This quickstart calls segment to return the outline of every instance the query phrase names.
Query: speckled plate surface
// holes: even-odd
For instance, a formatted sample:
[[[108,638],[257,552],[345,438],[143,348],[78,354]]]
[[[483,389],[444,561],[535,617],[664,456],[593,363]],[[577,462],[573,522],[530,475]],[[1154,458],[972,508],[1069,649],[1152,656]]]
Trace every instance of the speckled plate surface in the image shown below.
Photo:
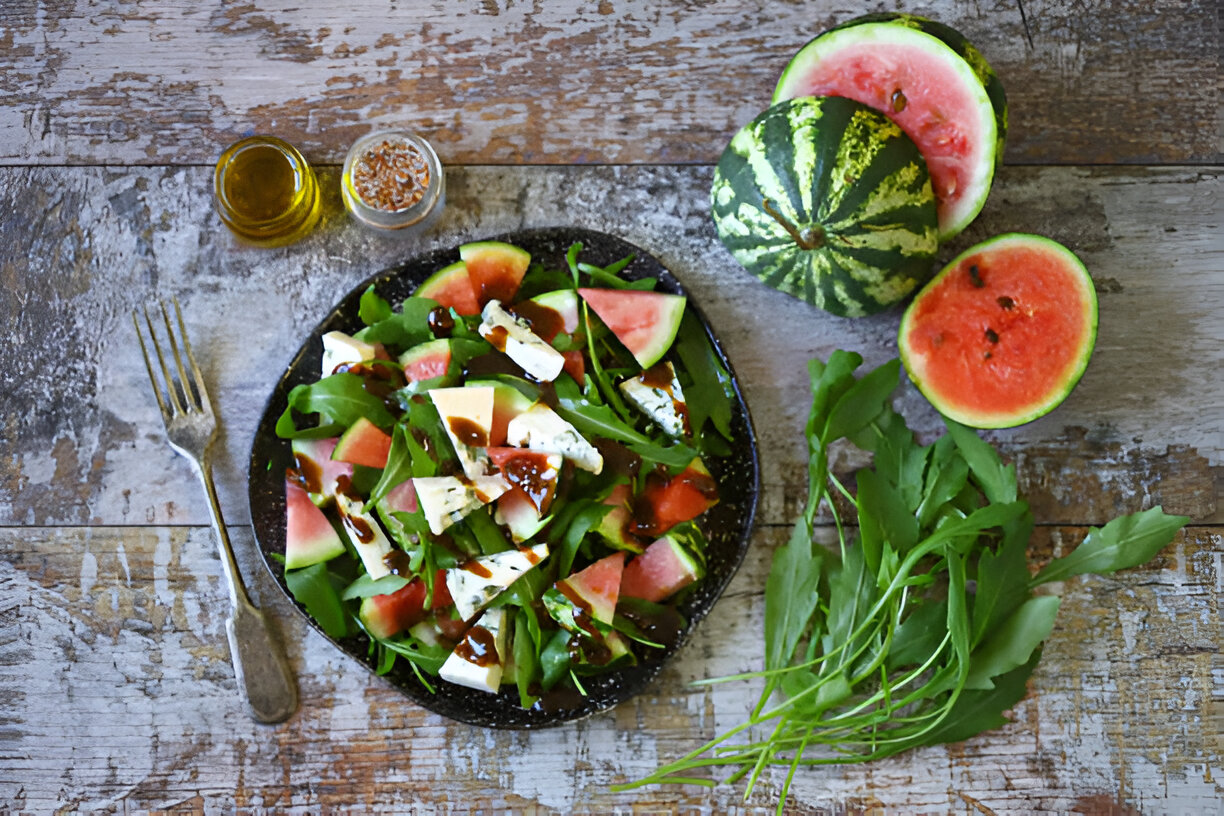
[[[496,695],[456,686],[439,679],[431,680],[437,693],[426,690],[403,659],[384,678],[423,707],[457,721],[498,728],[539,728],[561,724],[610,708],[642,692],[708,614],[743,559],[752,530],[759,485],[757,445],[748,410],[732,371],[735,393],[732,428],[735,439],[730,457],[708,463],[719,484],[720,502],[699,521],[710,542],[707,577],[679,609],[689,623],[676,642],[665,650],[651,650],[651,656],[633,666],[582,680],[589,695],[573,708],[522,710],[516,690],[509,686]],[[421,254],[369,278],[349,292],[308,335],[269,398],[253,441],[249,470],[249,500],[254,532],[267,568],[298,611],[322,636],[327,637],[289,593],[281,564],[271,555],[284,553],[285,535],[284,473],[293,463],[289,442],[275,436],[275,423],[285,409],[287,394],[296,384],[317,381],[321,360],[321,335],[333,329],[352,333],[363,327],[358,317],[359,296],[370,284],[394,306],[409,296],[428,275],[459,259],[458,246]],[[534,260],[564,270],[566,250],[576,241],[583,243],[582,260],[604,266],[631,254],[635,257],[623,274],[629,278],[657,277],[660,291],[685,294],[676,279],[649,253],[612,235],[578,228],[543,228],[492,236],[487,240],[501,240],[527,249]],[[332,641],[337,648],[372,671],[375,667],[365,634]],[[689,305],[705,327],[724,366],[732,369],[703,315],[690,297]],[[716,613],[707,625],[719,626]]]

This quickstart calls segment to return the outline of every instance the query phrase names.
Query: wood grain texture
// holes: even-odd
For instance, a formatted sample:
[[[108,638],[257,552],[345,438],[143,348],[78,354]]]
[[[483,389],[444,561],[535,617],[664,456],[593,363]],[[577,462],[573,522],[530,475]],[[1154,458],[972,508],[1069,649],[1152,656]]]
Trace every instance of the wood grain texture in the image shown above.
[[[429,137],[447,164],[712,163],[734,131],[768,105],[776,80],[793,53],[812,36],[867,10],[896,10],[896,4],[719,0],[663,4],[639,0],[530,4],[511,0],[415,0],[365,4],[255,0],[168,3],[151,0],[9,0],[0,9],[0,164],[210,164],[228,143],[252,131],[278,134],[301,146],[312,161],[338,163],[353,140],[374,126],[410,127]],[[957,27],[977,45],[1003,79],[1010,98],[1009,163],[1219,163],[1224,155],[1224,122],[1219,114],[1221,31],[1218,4],[1210,0],[1115,0],[1070,4],[1043,0],[995,5],[941,1],[905,7]]]
[[[391,240],[353,225],[339,208],[332,169],[321,175],[330,197],[321,227],[301,244],[270,251],[238,247],[211,210],[206,168],[156,168],[126,171],[79,167],[0,170],[0,331],[14,341],[0,346],[0,525],[203,525],[208,511],[186,463],[167,448],[131,326],[130,310],[158,296],[177,295],[223,420],[216,474],[229,521],[247,523],[245,476],[252,434],[272,386],[306,334],[341,296],[368,276],[416,252],[522,227],[574,224],[616,233],[658,256],[691,291],[719,334],[739,375],[759,433],[763,466],[762,521],[786,525],[793,518],[805,479],[806,362],[840,347],[860,350],[872,365],[894,357],[898,312],[857,320],[833,318],[762,285],[740,268],[718,242],[705,208],[710,168],[452,168],[448,173],[448,209],[434,231],[417,239]],[[1221,177],[1206,170],[1008,168],[979,221],[941,253],[945,259],[991,234],[1011,230],[1048,234],[1081,254],[1100,293],[1101,323],[1096,354],[1081,384],[1058,410],[1029,426],[988,434],[1016,463],[1040,519],[1049,523],[1094,523],[1156,503],[1205,523],[1222,521],[1218,483],[1224,462],[1224,378],[1204,375],[1224,366],[1224,327],[1217,310],[1224,297]],[[897,403],[915,428],[929,435],[941,427],[935,412],[907,385]]]
[[[741,788],[664,787],[612,795],[606,786],[638,777],[738,722],[757,689],[746,683],[694,689],[694,679],[757,667],[768,555],[786,536],[784,529],[767,527],[714,613],[647,693],[607,713],[556,729],[533,733],[485,731],[447,721],[414,705],[307,629],[257,565],[243,560],[257,592],[287,639],[303,697],[300,713],[280,727],[256,726],[240,705],[226,654],[223,621],[226,598],[211,532],[203,527],[0,529],[0,808],[37,813],[65,810],[113,813],[154,810],[182,813],[265,810],[287,813],[375,812],[658,813],[754,813],[776,804],[781,776],[770,773],[745,807]],[[863,767],[809,769],[796,779],[788,812],[1109,813],[1217,813],[1222,794],[1220,600],[1224,544],[1218,528],[1194,527],[1147,566],[1109,578],[1077,579],[1052,588],[1064,598],[1059,620],[1013,724],[961,744],[924,749]],[[1083,528],[1039,529],[1031,555],[1037,563],[1078,541]],[[240,550],[253,551],[248,531],[234,528]]]

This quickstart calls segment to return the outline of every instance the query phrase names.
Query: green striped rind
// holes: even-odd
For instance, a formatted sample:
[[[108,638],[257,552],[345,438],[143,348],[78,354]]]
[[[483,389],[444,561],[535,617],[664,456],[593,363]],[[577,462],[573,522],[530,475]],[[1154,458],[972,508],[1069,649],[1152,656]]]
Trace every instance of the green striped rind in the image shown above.
[[[783,102],[768,109],[737,133],[719,158],[711,193],[712,211],[719,237],[739,263],[769,285],[837,315],[852,317],[875,313],[897,303],[928,278],[937,245],[937,214],[926,163],[912,141],[884,115],[849,99],[806,97]],[[804,247],[823,233],[823,244],[814,248]]]
[[[1008,108],[1003,84],[979,50],[957,30],[945,24],[921,16],[891,12],[883,12],[865,15],[834,27],[830,31],[848,28],[865,23],[893,23],[915,29],[936,37],[966,61],[983,86],[994,110],[997,125],[995,161],[997,167],[1001,166],[1008,123]]]

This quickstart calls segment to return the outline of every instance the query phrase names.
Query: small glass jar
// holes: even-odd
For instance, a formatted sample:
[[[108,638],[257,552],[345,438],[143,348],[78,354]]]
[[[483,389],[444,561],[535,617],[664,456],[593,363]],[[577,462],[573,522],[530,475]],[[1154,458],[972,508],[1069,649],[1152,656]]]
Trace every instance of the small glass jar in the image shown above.
[[[351,147],[346,157],[341,180],[342,197],[349,212],[360,222],[376,229],[392,231],[410,228],[422,229],[432,222],[443,209],[445,196],[445,178],[441,163],[431,145],[421,137],[403,131],[378,131],[358,139]]]
[[[315,226],[319,218],[320,200],[317,180],[313,171],[301,153],[289,143],[273,136],[253,136],[234,143],[222,153],[214,172],[214,202],[222,221],[239,237],[259,246],[281,246],[301,238]]]

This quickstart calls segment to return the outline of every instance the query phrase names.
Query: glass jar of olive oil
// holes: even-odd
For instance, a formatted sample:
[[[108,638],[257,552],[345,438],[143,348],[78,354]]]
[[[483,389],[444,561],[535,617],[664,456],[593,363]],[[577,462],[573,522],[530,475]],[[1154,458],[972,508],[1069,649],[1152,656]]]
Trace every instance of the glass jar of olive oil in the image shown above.
[[[281,246],[298,240],[310,231],[318,221],[320,200],[317,180],[312,169],[299,151],[287,142],[273,136],[253,136],[234,143],[223,152],[216,166],[214,177],[214,197],[216,208],[223,222],[239,237],[258,246]]]

